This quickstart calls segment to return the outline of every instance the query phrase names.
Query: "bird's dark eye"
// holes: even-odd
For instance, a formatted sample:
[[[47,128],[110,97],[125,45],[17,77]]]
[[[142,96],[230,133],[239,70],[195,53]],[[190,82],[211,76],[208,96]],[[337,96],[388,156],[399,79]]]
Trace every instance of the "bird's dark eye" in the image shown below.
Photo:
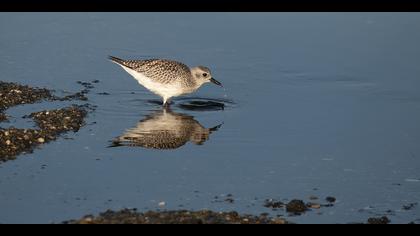
[[[203,76],[206,77],[207,75],[207,73],[203,73]]]

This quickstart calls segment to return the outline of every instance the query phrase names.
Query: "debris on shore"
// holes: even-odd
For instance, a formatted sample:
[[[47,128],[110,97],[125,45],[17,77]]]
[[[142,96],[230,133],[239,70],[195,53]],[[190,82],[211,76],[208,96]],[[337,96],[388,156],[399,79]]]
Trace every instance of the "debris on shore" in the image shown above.
[[[298,215],[303,213],[308,210],[308,208],[304,202],[302,200],[294,199],[295,200],[291,200],[287,205],[286,203],[286,211],[290,213]]]
[[[368,219],[368,224],[389,224],[391,222],[388,217],[384,216],[382,217],[377,218],[373,217]]]
[[[272,218],[265,215],[256,216],[252,215],[241,215],[234,211],[230,212],[216,212],[207,210],[195,211],[180,210],[178,211],[164,211],[160,212],[152,211],[148,211],[144,213],[140,213],[133,209],[124,209],[120,211],[115,211],[109,210],[96,216],[88,215],[78,220],[73,220],[62,223],[67,224],[288,224],[289,222],[281,218]]]
[[[283,202],[274,200],[275,199],[266,199],[263,206],[267,208],[278,209],[278,208],[282,208],[286,205]]]
[[[324,200],[326,200],[327,204],[323,204],[313,201],[305,203],[303,200],[298,199],[294,199],[286,203],[273,199],[266,199],[263,206],[267,208],[271,208],[274,212],[275,211],[279,209],[284,209],[291,215],[299,215],[304,213],[307,211],[320,209],[324,207],[332,207],[336,201],[336,197],[328,197]],[[319,198],[315,196],[310,196],[309,199],[314,200],[318,200]]]
[[[84,107],[75,105],[70,107],[61,109],[46,111],[36,112],[32,113],[29,117],[31,117],[40,128],[42,130],[48,131],[52,134],[56,135],[65,132],[71,131],[76,132],[83,126],[84,122],[84,118],[86,117],[87,113]]]
[[[24,104],[32,104],[38,102],[42,100],[51,100],[55,98],[48,89],[34,88],[28,86],[5,82],[0,81],[0,122],[7,120],[6,114],[5,116],[4,111],[11,107]]]

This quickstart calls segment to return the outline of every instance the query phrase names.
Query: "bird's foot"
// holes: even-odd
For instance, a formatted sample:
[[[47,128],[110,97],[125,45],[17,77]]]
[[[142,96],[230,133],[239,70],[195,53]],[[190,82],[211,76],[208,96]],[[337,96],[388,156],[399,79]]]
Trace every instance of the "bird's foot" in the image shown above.
[[[170,102],[165,102],[163,105],[164,108],[169,108],[170,106]]]

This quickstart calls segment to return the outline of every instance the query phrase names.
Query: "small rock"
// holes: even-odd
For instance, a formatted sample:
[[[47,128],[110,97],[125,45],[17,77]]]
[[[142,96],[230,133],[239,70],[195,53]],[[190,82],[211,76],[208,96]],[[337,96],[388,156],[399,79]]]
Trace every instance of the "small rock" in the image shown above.
[[[86,218],[82,219],[81,224],[89,224],[93,222],[93,217],[84,217]]]
[[[375,218],[373,217],[368,219],[368,224],[389,224],[391,221],[385,216],[379,218]]]
[[[226,197],[225,202],[231,203],[234,203],[234,199],[232,198],[227,198]]]
[[[37,141],[39,143],[44,143],[45,141],[45,139],[43,138],[38,138]]]
[[[410,210],[414,208],[416,205],[417,207],[417,203],[411,203],[406,205],[405,205],[401,208],[404,210]]]
[[[299,214],[304,212],[308,210],[308,209],[304,202],[301,200],[293,199],[295,200],[290,201],[286,206],[286,211],[289,212],[296,214]]]
[[[5,142],[7,146],[11,145],[11,142],[12,141],[8,140]]]
[[[272,199],[267,199],[266,201],[265,199],[264,207],[271,208],[275,209],[284,207],[284,203],[280,201],[276,201]]]
[[[286,221],[283,219],[277,218],[273,218],[272,221],[274,224],[286,224]]]
[[[328,196],[327,198],[326,196],[326,201],[332,203],[333,203],[337,200],[336,199],[335,197]]]
[[[261,212],[260,217],[268,217],[269,215],[269,213],[262,213]]]
[[[314,209],[320,209],[321,207],[321,205],[317,203],[307,203],[307,207]]]

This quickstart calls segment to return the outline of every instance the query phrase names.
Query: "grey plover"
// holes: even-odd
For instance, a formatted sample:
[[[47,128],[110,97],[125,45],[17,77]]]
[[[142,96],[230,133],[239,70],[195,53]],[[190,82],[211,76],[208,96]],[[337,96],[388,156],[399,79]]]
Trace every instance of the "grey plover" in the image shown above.
[[[169,108],[165,108],[165,109],[152,113],[138,123],[136,127],[127,130],[124,134],[113,140],[111,147],[124,146],[130,146],[147,148],[152,149],[176,149],[184,145],[189,141],[190,141],[198,145],[201,145],[208,140],[211,133],[218,130],[221,126],[221,124],[212,128],[204,128],[194,117],[185,114],[172,112]]]
[[[220,82],[214,79],[209,68],[203,66],[199,66],[191,68],[184,64],[176,61],[163,59],[133,60],[124,60],[113,56],[109,56],[109,59],[113,62],[119,65],[139,82],[143,86],[152,92],[162,97],[164,106],[168,106],[171,98],[174,97],[194,92],[204,84],[210,82],[220,86],[223,86]]]

